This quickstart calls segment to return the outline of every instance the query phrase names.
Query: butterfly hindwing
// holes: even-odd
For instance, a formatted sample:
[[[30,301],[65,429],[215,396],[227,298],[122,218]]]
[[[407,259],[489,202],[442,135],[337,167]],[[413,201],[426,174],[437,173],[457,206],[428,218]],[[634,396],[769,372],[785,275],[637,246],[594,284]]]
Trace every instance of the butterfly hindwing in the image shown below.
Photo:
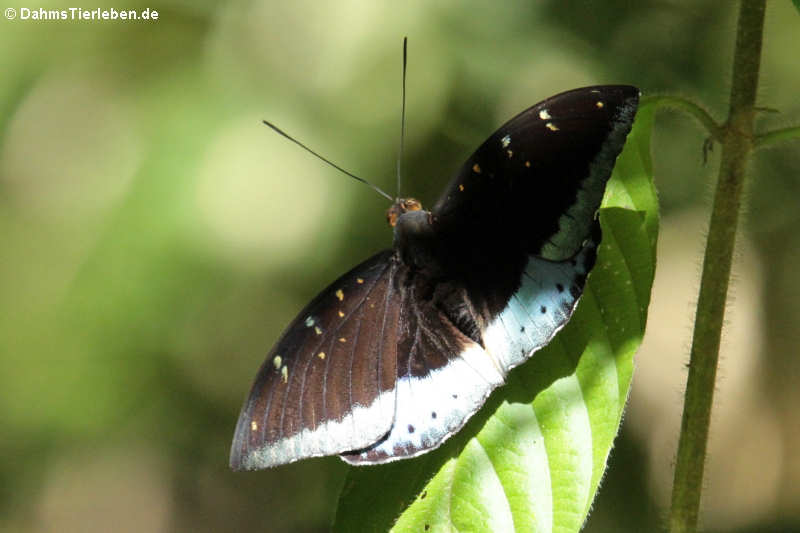
[[[502,311],[493,316],[483,305],[484,313],[478,312],[479,303],[471,300],[465,305],[480,316],[470,318],[478,324],[479,343],[471,339],[450,320],[459,310],[453,308],[453,300],[441,296],[427,299],[414,289],[414,281],[406,281],[399,316],[401,327],[399,359],[394,424],[385,438],[364,450],[342,456],[345,461],[357,465],[382,463],[415,456],[435,448],[460,429],[483,404],[493,390],[503,384],[508,371],[527,360],[533,352],[546,345],[571,317],[584,286],[587,274],[594,264],[596,246],[600,236],[599,224],[595,223],[592,236],[577,255],[567,260],[555,262],[531,256],[523,272],[520,286]],[[469,300],[464,287],[448,289]],[[422,275],[401,269],[399,276],[409,278]]]
[[[530,256],[521,277],[519,289],[511,295],[505,307],[491,319],[483,334],[485,348],[499,358],[506,372],[524,362],[536,351],[548,344],[559,330],[569,321],[583,291],[588,273],[595,264],[596,250],[601,235],[599,222],[595,221],[591,238],[586,240],[580,252],[570,259],[558,262]]]
[[[268,355],[258,374],[238,420],[230,461],[233,469],[258,469],[294,461],[302,458],[335,454],[366,447],[378,440],[391,429],[394,411],[397,351],[398,308],[392,282],[394,265],[389,250],[374,256],[337,280],[313,300],[289,326]]]
[[[502,384],[504,375],[495,361],[473,340],[458,328],[441,308],[441,296],[426,296],[429,285],[424,275],[402,266],[398,270],[397,284],[402,287],[399,303],[399,341],[395,416],[391,430],[384,439],[369,447],[356,453],[342,455],[343,459],[352,464],[374,464],[415,456],[437,447],[447,438],[462,427],[474,412],[478,410],[493,389]],[[453,286],[447,290],[459,290]]]

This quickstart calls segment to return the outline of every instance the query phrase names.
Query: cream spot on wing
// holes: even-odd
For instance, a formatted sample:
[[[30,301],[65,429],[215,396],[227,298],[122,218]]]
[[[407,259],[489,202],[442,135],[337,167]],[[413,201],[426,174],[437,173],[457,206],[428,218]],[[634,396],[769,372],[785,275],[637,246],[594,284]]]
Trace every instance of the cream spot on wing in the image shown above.
[[[313,327],[315,323],[315,319],[311,316],[309,316],[305,319],[305,323],[306,327]]]
[[[600,101],[597,101],[596,103],[596,107],[599,109],[603,108],[604,106],[604,102]]]
[[[325,353],[321,351],[321,352],[318,353],[318,357],[322,360],[324,360],[326,355]]]
[[[511,139],[510,135],[505,135],[501,140],[502,146],[503,148],[507,148],[509,145],[511,141]]]
[[[552,131],[558,131],[559,129],[557,126],[550,122],[549,121],[546,125],[547,128]]]
[[[531,164],[530,165],[530,161],[526,161],[525,164],[526,167],[530,168]]]
[[[322,334],[322,330],[318,327],[315,326],[314,328],[315,332],[317,335],[321,335]]]
[[[507,154],[509,158],[512,158],[513,156],[513,151],[511,150],[507,150]]]
[[[337,298],[341,301],[343,301],[344,297],[343,291],[340,289],[338,289],[335,294]]]
[[[281,369],[281,374],[283,382],[284,383],[288,383],[288,368],[285,366],[284,365]]]
[[[475,173],[479,174],[481,173],[481,169],[479,165],[476,163],[475,163],[472,168],[472,169]]]
[[[258,425],[256,421],[251,421],[251,430],[253,431],[257,431],[258,427]]]
[[[344,343],[346,342],[346,338],[345,337],[341,337],[337,340],[339,340],[339,342]]]
[[[459,191],[464,191],[464,186],[463,184],[459,184],[458,189],[459,187]]]
[[[551,118],[552,118],[547,109],[542,109],[539,113],[539,118],[542,120],[547,120]]]
[[[338,313],[339,317],[344,317],[345,315],[343,311],[339,310],[338,309]]]
[[[280,355],[275,355],[273,359],[273,364],[276,370],[280,369],[282,363],[282,359]]]
[[[357,278],[357,280],[356,280],[358,284],[363,284],[364,282],[365,281],[361,278]]]

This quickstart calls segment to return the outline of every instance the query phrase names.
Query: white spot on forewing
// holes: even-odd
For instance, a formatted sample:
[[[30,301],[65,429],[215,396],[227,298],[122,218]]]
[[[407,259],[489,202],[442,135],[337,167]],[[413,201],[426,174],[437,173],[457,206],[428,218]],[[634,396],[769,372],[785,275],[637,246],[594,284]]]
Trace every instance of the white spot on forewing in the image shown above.
[[[387,438],[369,451],[356,456],[342,456],[345,461],[352,464],[381,463],[418,455],[436,448],[451,435],[460,429],[483,404],[491,391],[504,382],[504,375],[500,374],[486,352],[478,344],[472,344],[444,367],[431,371],[426,377],[406,377],[398,380],[395,421]],[[403,454],[396,455],[395,448],[403,449]],[[367,459],[369,453],[376,459]],[[409,433],[409,426],[415,429]],[[436,411],[436,417],[431,416]]]
[[[503,148],[507,148],[509,145],[511,141],[511,139],[510,135],[505,135],[501,140],[502,146]]]
[[[547,109],[541,109],[539,113],[539,118],[542,120],[548,120],[552,118]]]
[[[308,316],[305,320],[305,326],[311,328],[309,327],[313,327],[315,324],[315,320],[313,316]]]
[[[352,410],[340,420],[329,420],[321,424],[314,430],[307,429],[256,450],[252,450],[249,455],[243,459],[243,468],[250,470],[267,468],[296,461],[301,459],[339,454],[351,450],[362,449],[374,443],[390,430],[394,413],[395,391],[391,390],[380,394],[370,406],[355,405]]]

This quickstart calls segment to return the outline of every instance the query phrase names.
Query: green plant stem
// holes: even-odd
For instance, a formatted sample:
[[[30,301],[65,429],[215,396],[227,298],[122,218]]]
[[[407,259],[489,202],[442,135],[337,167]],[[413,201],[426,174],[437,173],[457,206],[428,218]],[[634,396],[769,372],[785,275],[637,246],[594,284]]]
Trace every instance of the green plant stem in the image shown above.
[[[670,532],[675,533],[691,533],[697,531],[697,526],[706,450],[722,327],[746,167],[753,144],[753,127],[762,42],[765,5],[766,0],[742,0],[739,13],[728,121],[724,127],[720,170],[713,203],[696,314],[689,369],[674,480],[670,516]]]
[[[788,140],[794,140],[800,138],[800,127],[790,127],[772,131],[756,136],[754,144],[755,148],[761,148],[777,142]]]
[[[642,98],[640,105],[654,104],[660,107],[665,107],[678,109],[686,112],[694,117],[706,130],[711,138],[721,143],[724,132],[724,127],[719,125],[707,111],[692,101],[678,96],[666,95],[652,95]]]

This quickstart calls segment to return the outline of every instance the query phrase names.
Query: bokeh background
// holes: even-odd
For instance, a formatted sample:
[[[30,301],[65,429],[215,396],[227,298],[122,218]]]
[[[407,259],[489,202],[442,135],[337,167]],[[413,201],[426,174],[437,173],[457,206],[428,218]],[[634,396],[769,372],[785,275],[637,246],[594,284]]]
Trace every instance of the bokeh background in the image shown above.
[[[726,110],[738,2],[714,0],[435,2],[312,1],[204,2],[131,0],[117,9],[157,9],[160,19],[148,22],[0,21],[0,530],[13,532],[326,531],[346,468],[337,458],[311,460],[261,473],[230,473],[226,463],[237,413],[263,357],[284,326],[315,293],[342,272],[392,241],[383,217],[387,202],[277,136],[259,122],[266,117],[352,171],[393,192],[399,128],[401,39],[409,35],[407,138],[403,189],[429,205],[466,156],[504,120],[542,98],[569,88],[602,83],[632,83],[648,94],[667,92],[695,98],[721,120]],[[800,150],[795,142],[762,151],[753,161],[725,335],[702,518],[707,531],[800,531],[800,275]],[[658,119],[652,148],[663,213],[658,270],[646,341],[638,356],[631,401],[586,532],[662,530],[668,501],[705,228],[719,150],[703,158],[704,133],[686,116],[664,113]],[[795,124],[800,120],[799,15],[789,0],[768,2],[759,104],[781,111],[761,117],[759,127]],[[71,4],[44,2],[1,6],[62,9]]]

